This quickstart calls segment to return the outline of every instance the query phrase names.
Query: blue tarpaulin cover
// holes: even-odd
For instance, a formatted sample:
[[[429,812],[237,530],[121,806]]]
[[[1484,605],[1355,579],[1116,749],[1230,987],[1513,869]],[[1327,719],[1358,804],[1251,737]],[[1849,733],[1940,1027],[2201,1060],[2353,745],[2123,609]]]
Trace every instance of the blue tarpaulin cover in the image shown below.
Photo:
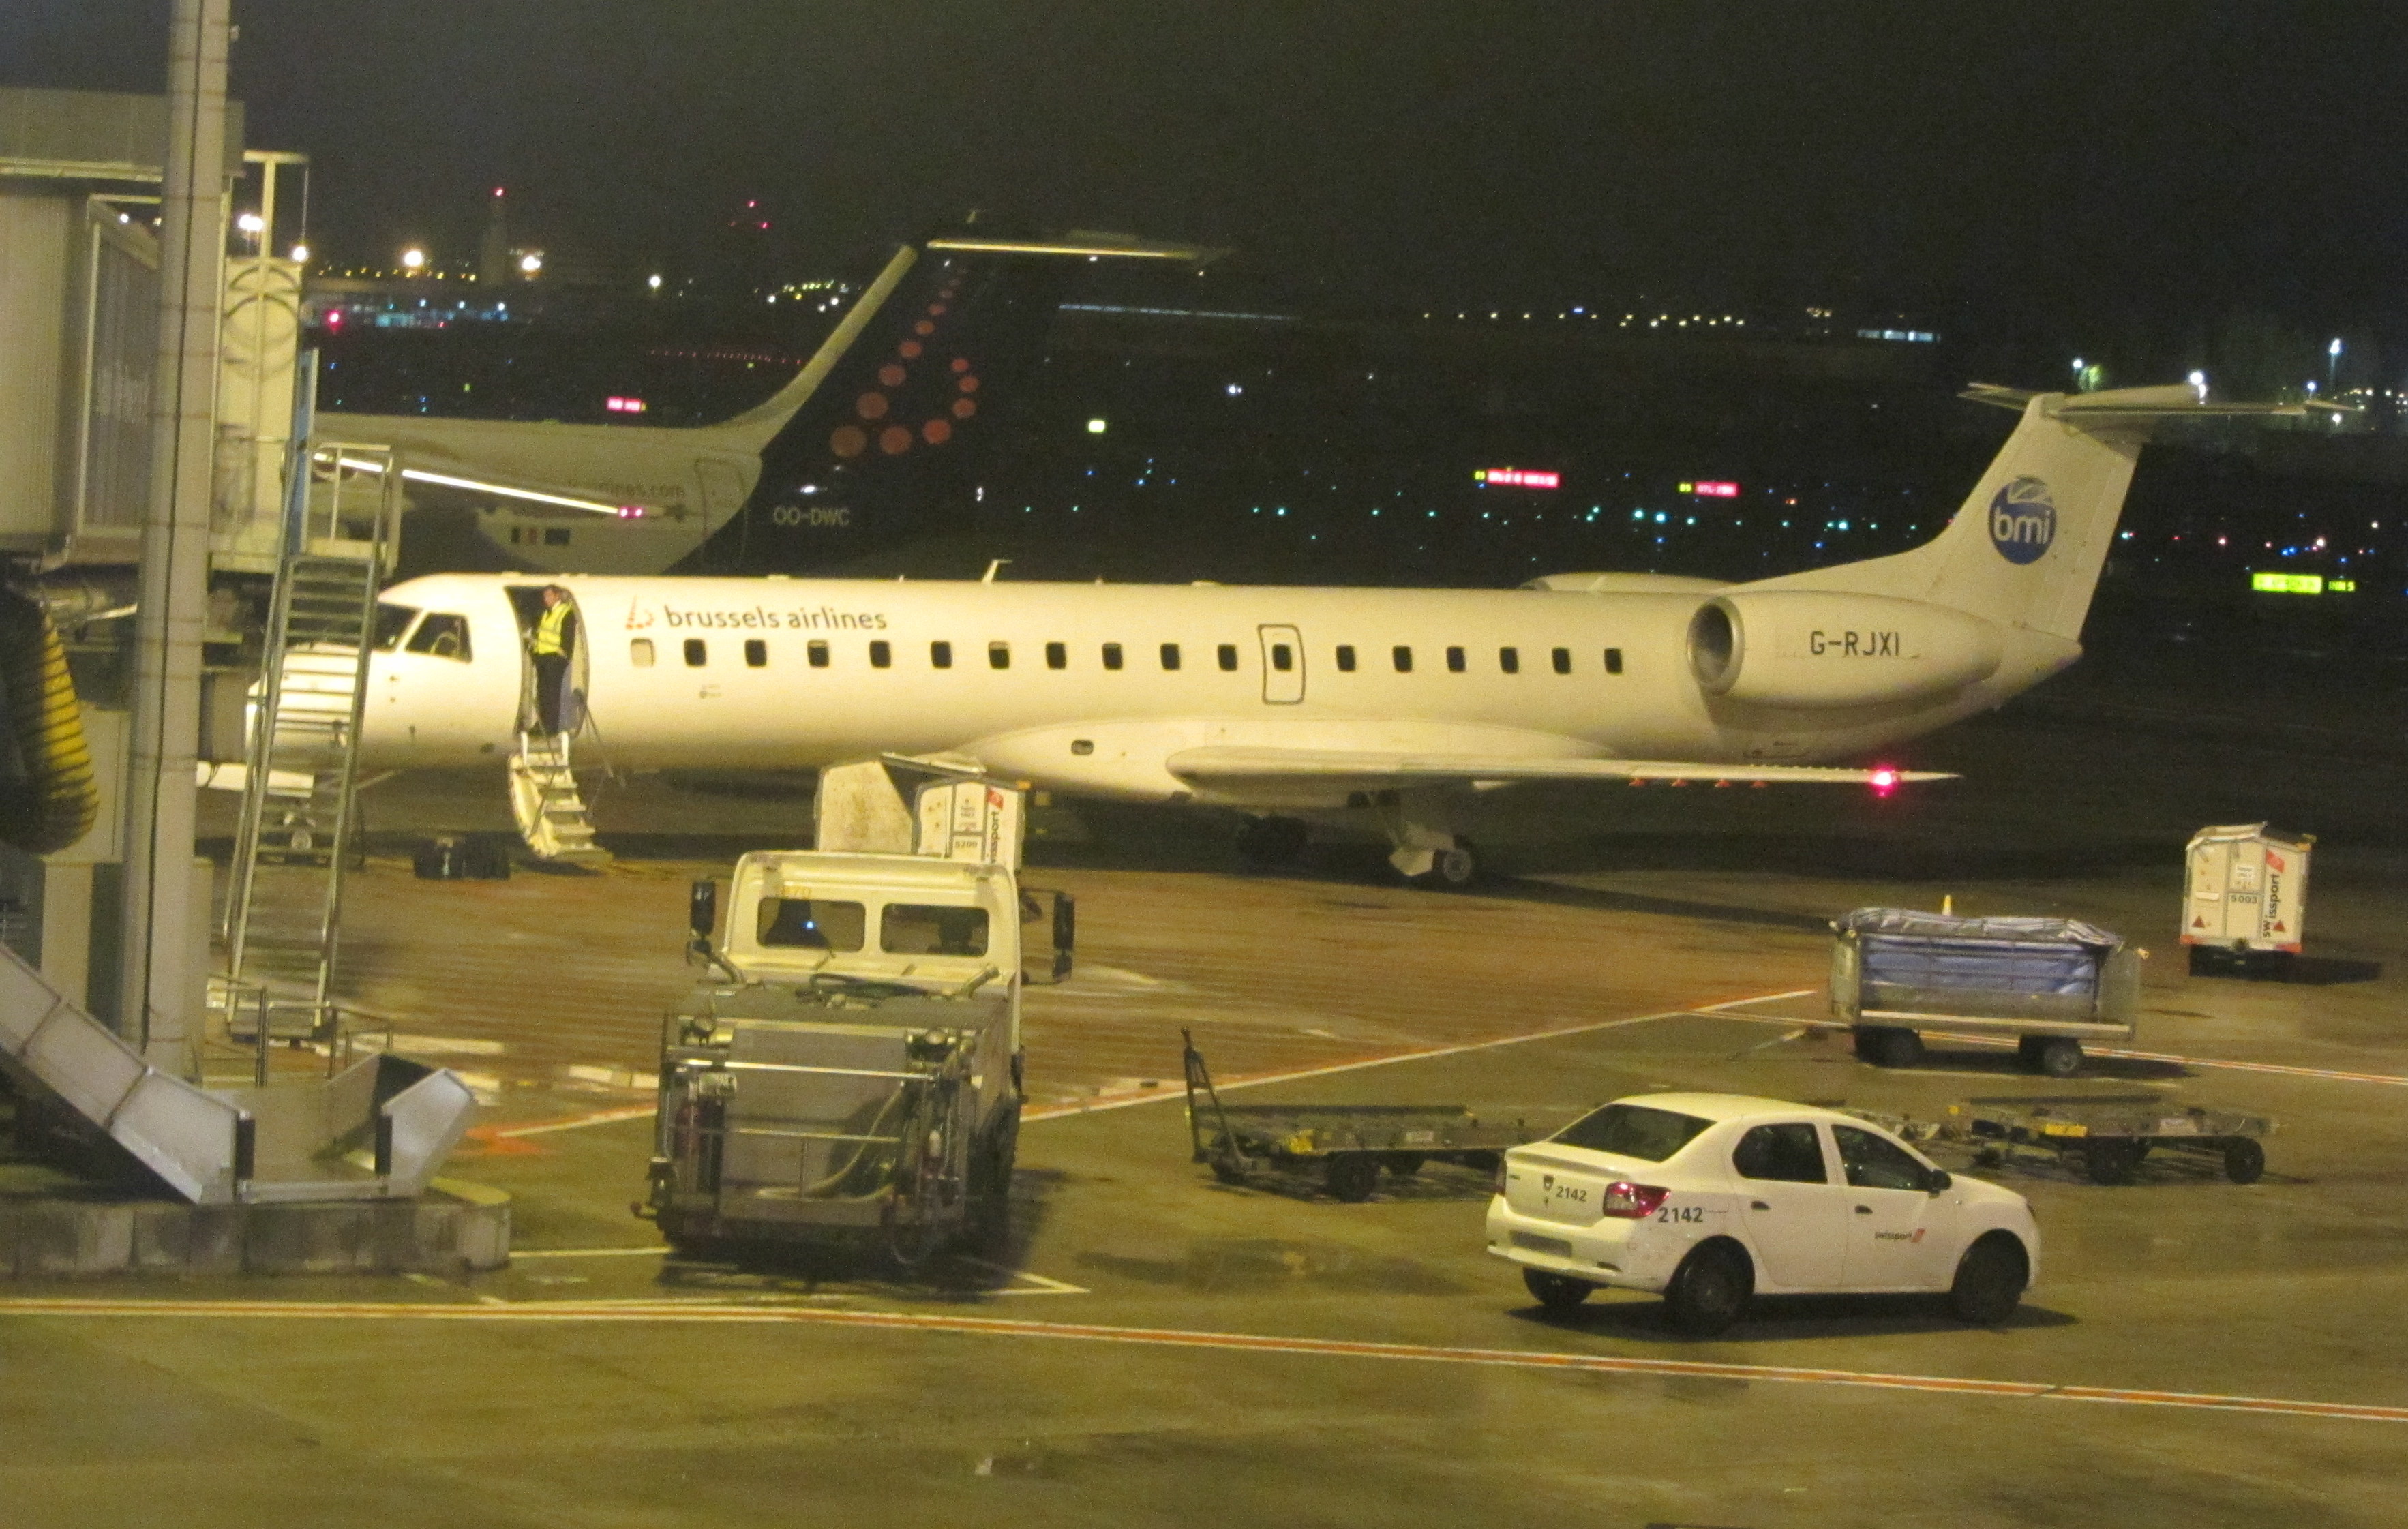
[[[2104,957],[2123,944],[2119,936],[2075,921],[2030,917],[1959,918],[1908,909],[1870,907],[1855,910],[1834,923],[1835,932],[1856,935],[1867,1007],[1907,1007],[1910,992],[1924,1005],[1942,993],[2093,999],[2099,995]]]

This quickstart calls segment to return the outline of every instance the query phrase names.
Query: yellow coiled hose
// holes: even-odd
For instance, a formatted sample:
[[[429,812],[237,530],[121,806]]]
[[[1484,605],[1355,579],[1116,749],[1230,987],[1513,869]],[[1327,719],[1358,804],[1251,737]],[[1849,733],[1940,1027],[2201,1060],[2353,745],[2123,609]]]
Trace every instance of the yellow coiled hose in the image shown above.
[[[100,798],[73,684],[60,638],[40,605],[12,591],[0,590],[0,702],[5,702],[5,724],[23,771],[22,780],[0,779],[0,840],[32,854],[64,850],[84,836],[97,821]]]

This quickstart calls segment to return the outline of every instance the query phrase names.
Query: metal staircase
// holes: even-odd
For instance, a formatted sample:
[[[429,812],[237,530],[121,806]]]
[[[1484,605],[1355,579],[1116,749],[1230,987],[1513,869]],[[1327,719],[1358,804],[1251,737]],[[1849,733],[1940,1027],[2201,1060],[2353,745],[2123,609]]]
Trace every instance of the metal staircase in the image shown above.
[[[264,1011],[271,1038],[316,1037],[331,1023],[330,991],[338,941],[345,851],[356,834],[355,801],[357,764],[379,589],[391,563],[398,514],[400,476],[383,449],[319,445],[295,479],[266,631],[262,672],[251,705],[248,764],[224,923],[230,975],[265,990]]]
[[[518,749],[509,763],[510,800],[521,836],[534,853],[546,861],[596,867],[612,860],[610,853],[594,841],[594,825],[570,764],[570,734],[545,734],[539,731],[521,731]]]

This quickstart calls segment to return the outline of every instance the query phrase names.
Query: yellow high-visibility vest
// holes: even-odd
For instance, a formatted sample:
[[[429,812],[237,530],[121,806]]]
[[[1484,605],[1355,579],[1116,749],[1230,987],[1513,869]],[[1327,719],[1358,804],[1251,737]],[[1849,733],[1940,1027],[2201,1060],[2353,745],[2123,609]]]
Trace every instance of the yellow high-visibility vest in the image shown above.
[[[570,602],[564,600],[546,608],[539,620],[530,645],[530,652],[537,656],[566,655],[566,624],[572,614]]]

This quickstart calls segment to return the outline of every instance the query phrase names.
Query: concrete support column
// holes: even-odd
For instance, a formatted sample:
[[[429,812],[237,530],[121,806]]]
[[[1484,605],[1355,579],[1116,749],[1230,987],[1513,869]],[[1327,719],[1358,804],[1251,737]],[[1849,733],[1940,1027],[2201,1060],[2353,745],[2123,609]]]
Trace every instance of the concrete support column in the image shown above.
[[[144,532],[127,782],[121,1032],[161,1069],[194,1077],[206,973],[193,965],[194,856],[202,638],[206,616],[224,237],[224,110],[231,0],[176,0],[171,25],[168,138],[162,207],[160,343],[153,386],[152,483]]]

